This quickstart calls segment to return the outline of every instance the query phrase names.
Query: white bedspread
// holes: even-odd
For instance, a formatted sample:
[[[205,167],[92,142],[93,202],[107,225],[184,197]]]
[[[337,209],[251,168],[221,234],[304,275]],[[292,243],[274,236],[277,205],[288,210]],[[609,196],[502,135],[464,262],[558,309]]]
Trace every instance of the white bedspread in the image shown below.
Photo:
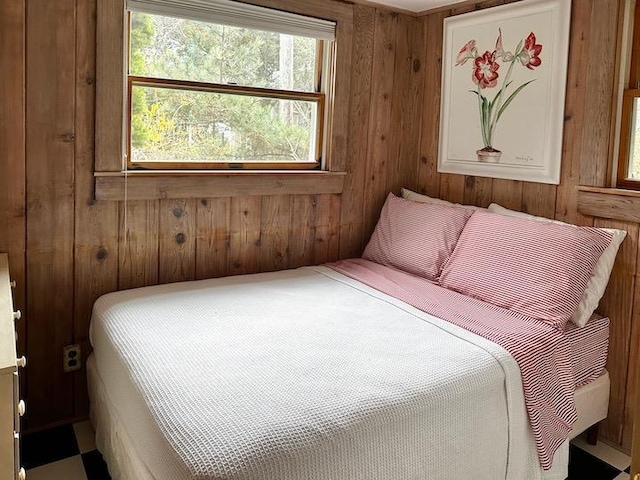
[[[499,479],[566,478],[567,448],[558,450],[552,472],[541,472],[525,410],[518,365],[502,347],[321,266],[273,273],[159,286],[107,294],[96,302],[90,331],[96,362],[109,402],[136,448],[136,455],[157,480],[204,479],[316,480]],[[115,480],[133,478],[125,472],[113,472]]]

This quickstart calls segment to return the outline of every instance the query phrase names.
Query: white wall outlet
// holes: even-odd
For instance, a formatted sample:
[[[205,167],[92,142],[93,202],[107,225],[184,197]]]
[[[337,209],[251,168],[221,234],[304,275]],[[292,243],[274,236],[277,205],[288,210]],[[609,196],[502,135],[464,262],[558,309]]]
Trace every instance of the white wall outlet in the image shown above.
[[[81,350],[80,345],[69,345],[64,347],[63,348],[63,368],[64,372],[70,372],[79,370],[81,367]]]

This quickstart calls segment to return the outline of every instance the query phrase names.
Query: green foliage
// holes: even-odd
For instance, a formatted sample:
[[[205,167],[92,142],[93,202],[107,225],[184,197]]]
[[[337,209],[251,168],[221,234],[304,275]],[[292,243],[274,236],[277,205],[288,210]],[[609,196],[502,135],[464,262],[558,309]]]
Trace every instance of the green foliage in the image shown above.
[[[257,97],[135,86],[132,93],[132,157],[133,162],[156,161],[222,161],[227,162],[308,160],[315,135],[315,105],[311,102],[285,101]],[[306,91],[314,90],[316,40],[306,38],[282,36],[278,34],[172,18],[134,13],[132,20],[130,70],[133,75],[269,88],[284,88]],[[281,75],[281,67],[286,69],[285,76]],[[281,55],[289,59],[283,62]]]
[[[146,61],[142,51],[151,45],[155,32],[155,27],[151,16],[143,14],[136,14],[132,16],[131,27],[131,43],[136,47],[131,49],[130,56],[130,72],[135,73],[146,70]],[[143,120],[148,114],[148,108],[145,96],[145,92],[141,90],[135,90],[132,95],[132,103],[133,107],[132,114],[132,123],[131,127],[132,133],[132,147],[139,148],[143,147],[152,133],[149,128]]]
[[[147,48],[152,44],[155,34],[155,27],[152,15],[142,14],[133,14],[131,22],[131,43],[134,48],[131,49],[130,64],[130,71],[134,74],[138,74],[146,70],[146,60],[143,54],[143,50]]]

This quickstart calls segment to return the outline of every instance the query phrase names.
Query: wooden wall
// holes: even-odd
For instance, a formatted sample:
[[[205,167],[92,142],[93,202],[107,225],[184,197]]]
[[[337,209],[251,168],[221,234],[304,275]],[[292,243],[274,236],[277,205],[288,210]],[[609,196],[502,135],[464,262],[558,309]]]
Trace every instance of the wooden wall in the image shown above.
[[[578,212],[578,185],[607,187],[610,151],[614,147],[611,138],[611,123],[614,117],[615,56],[618,33],[618,7],[621,0],[573,0],[566,98],[561,182],[559,186],[506,180],[437,173],[438,137],[440,98],[442,37],[443,19],[449,16],[510,2],[514,0],[493,0],[435,13],[422,18],[423,29],[427,34],[421,49],[426,74],[419,159],[416,160],[419,192],[451,201],[487,206],[493,201],[509,208],[577,224],[625,229],[629,234],[622,247],[606,294],[598,311],[611,317],[611,340],[608,367],[612,382],[609,416],[600,432],[608,441],[629,450],[631,442],[636,371],[639,360],[640,320],[640,282],[635,282],[640,266],[638,243],[640,232],[640,224],[585,216]]]
[[[421,45],[422,23],[415,18],[366,6],[354,6],[354,36],[346,186],[343,195],[256,196],[124,202],[95,202],[93,188],[95,97],[96,0],[0,0],[0,231],[0,251],[9,251],[13,276],[19,283],[15,304],[24,311],[21,351],[26,353],[30,362],[26,371],[27,427],[32,430],[84,417],[87,413],[85,371],[67,374],[62,371],[62,346],[79,342],[85,354],[89,351],[88,328],[93,301],[104,292],[153,284],[289,268],[358,255],[371,232],[386,192],[407,185],[416,187],[412,166],[418,149],[419,125],[412,120],[419,116],[422,68],[413,62],[413,48]]]
[[[23,0],[10,1],[0,0],[0,136],[0,252],[9,252],[10,270],[14,277],[21,280],[14,290],[14,302],[17,307],[24,309],[26,300],[25,269],[25,260],[24,255],[26,240],[25,197],[25,157],[24,60],[25,8]],[[24,320],[18,323],[18,349],[24,353],[26,344],[26,330]],[[23,389],[26,384],[25,377],[21,377]],[[10,76],[5,72],[13,72]]]
[[[386,194],[405,186],[453,201],[486,206],[493,201],[512,208],[580,224],[621,227],[630,233],[623,246],[601,311],[612,318],[612,340],[609,364],[612,380],[612,400],[609,418],[603,432],[608,440],[628,449],[630,441],[635,371],[638,360],[640,284],[635,282],[639,264],[640,224],[587,217],[578,213],[576,185],[605,186],[608,168],[614,75],[611,60],[617,37],[617,0],[573,0],[573,7],[561,185],[557,186],[436,173],[443,18],[447,16],[509,2],[505,0],[481,2],[417,18],[367,6],[355,5],[349,118],[347,172],[343,195],[258,196],[124,202],[95,202],[93,192],[93,167],[95,104],[95,0],[0,0],[0,250],[9,252],[13,276],[18,282],[16,302],[26,315],[20,330],[21,349],[30,359],[26,373],[29,429],[35,429],[84,417],[87,413],[85,372],[62,373],[62,346],[78,342],[88,352],[88,325],[93,301],[104,292],[159,283],[280,269],[359,255],[373,228]]]

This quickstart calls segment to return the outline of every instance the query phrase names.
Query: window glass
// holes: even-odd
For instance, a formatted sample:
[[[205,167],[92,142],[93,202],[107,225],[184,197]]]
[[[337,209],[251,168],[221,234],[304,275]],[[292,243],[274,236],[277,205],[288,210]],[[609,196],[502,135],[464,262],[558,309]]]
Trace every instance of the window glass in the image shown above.
[[[130,75],[181,80],[311,92],[316,91],[315,79],[318,50],[318,40],[311,38],[215,24],[136,12],[131,12],[130,54]]]
[[[129,91],[129,134],[128,165],[132,168],[315,168],[320,164],[323,118],[324,93],[317,91],[321,80],[324,50],[322,41],[311,38],[222,25],[146,13],[130,12]]]
[[[273,163],[296,162],[316,162],[316,147],[318,103],[313,101],[269,98],[257,95],[233,94],[132,84],[131,150],[130,162],[142,166],[146,163],[213,162],[233,164],[259,162]]]
[[[638,97],[633,99],[630,139],[629,164],[628,178],[632,180],[640,180],[640,102]]]

